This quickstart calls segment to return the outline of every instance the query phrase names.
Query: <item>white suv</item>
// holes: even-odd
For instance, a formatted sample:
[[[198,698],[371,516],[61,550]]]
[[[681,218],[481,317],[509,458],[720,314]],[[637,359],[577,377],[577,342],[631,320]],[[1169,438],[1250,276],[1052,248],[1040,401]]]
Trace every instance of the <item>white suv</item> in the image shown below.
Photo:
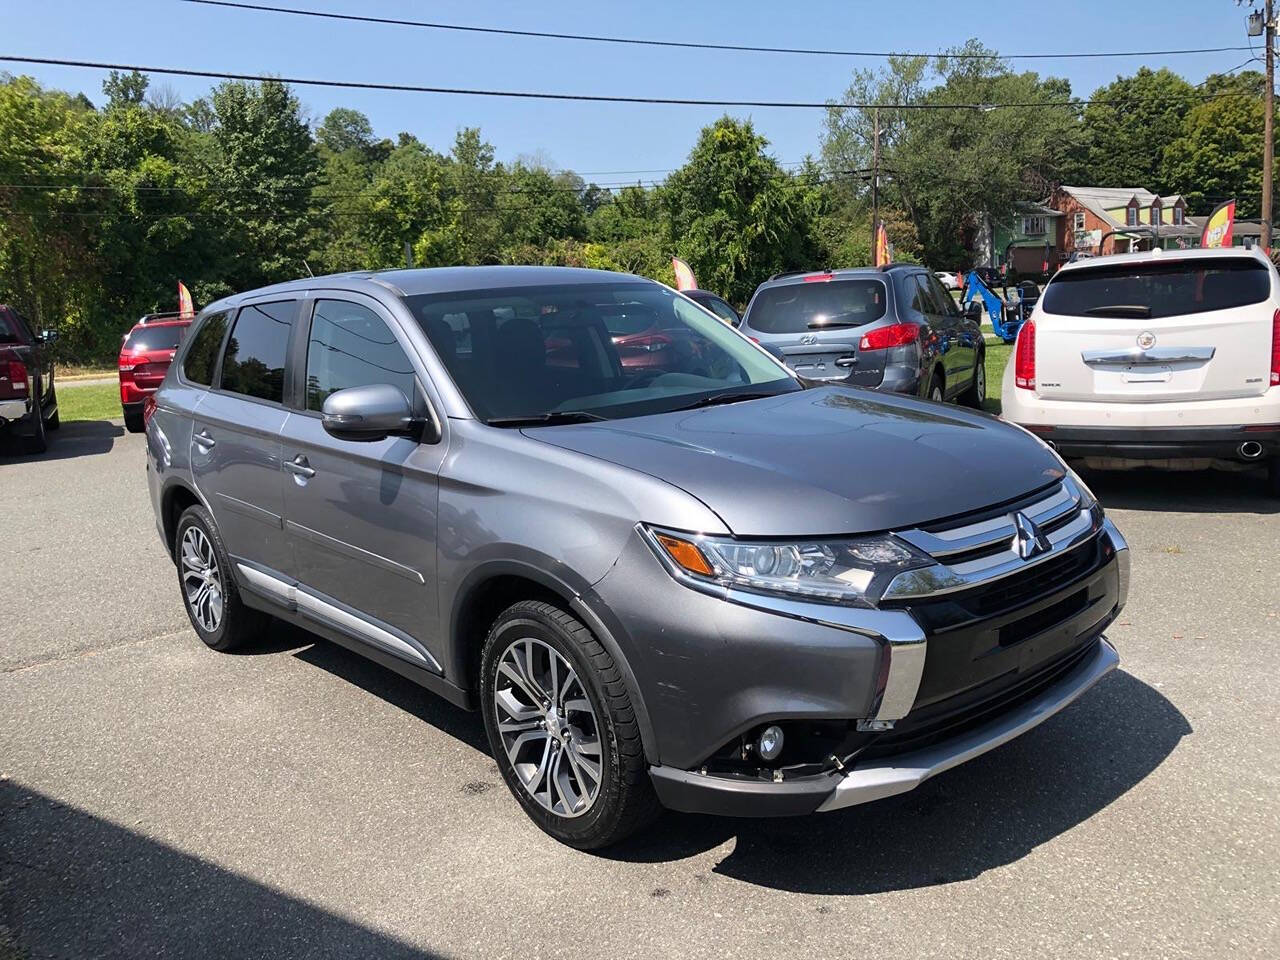
[[[1280,497],[1280,274],[1261,253],[1240,248],[1147,252],[1089,259],[1066,265],[1053,277],[1020,334],[1002,385],[1003,416],[1037,434],[1067,458],[1081,458],[1103,467],[1267,463],[1270,492]]]

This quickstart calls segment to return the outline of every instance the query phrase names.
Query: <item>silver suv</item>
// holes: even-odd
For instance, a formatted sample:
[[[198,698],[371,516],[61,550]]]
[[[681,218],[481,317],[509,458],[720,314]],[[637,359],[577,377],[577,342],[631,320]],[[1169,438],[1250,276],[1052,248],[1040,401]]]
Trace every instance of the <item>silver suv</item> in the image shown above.
[[[842,386],[810,386],[702,307],[660,284],[620,274],[559,268],[475,267],[319,277],[235,296],[203,309],[155,399],[146,427],[150,497],[194,629],[207,645],[223,651],[254,639],[274,615],[360,652],[464,707],[480,709],[497,764],[516,799],[542,830],[579,848],[609,845],[667,808],[752,816],[827,811],[901,792],[1028,729],[1079,696],[1118,663],[1102,632],[1126,602],[1128,547],[1083,483],[1035,436],[982,415]]]

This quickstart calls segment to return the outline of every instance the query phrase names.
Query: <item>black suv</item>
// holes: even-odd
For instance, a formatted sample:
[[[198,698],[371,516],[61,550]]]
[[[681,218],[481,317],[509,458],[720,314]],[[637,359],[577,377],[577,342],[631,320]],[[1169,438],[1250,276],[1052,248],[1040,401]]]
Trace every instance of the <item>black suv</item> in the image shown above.
[[[47,431],[57,429],[59,421],[52,356],[48,347],[57,338],[54,331],[43,331],[38,335],[34,334],[28,321],[12,307],[0,305],[0,434],[22,438],[29,452],[43,452],[47,447]]]
[[[863,268],[775,275],[757,289],[743,317],[739,330],[778,355],[801,377],[915,395],[940,402],[953,399],[979,409],[986,397],[983,337],[978,313],[964,314],[933,273],[915,264],[895,264],[881,268]]]

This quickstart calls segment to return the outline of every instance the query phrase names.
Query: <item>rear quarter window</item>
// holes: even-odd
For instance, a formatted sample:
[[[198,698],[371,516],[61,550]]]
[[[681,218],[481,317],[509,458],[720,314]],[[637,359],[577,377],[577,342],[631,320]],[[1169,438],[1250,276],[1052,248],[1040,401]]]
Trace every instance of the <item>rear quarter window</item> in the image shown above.
[[[218,353],[225,335],[229,316],[228,311],[211,315],[201,322],[183,360],[183,374],[185,379],[192,383],[207,386],[212,384]]]
[[[1271,274],[1266,265],[1250,258],[1223,258],[1101,265],[1060,273],[1045,287],[1040,306],[1045,313],[1073,316],[1160,318],[1236,308],[1262,302],[1271,295]]]

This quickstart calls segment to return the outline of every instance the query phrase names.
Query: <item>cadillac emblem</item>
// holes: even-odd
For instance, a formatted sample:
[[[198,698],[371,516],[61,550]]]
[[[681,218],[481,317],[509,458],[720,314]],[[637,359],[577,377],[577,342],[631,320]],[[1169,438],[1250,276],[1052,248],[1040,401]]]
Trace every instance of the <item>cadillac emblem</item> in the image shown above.
[[[1144,350],[1147,350],[1153,347],[1157,342],[1154,334],[1149,331],[1144,331],[1137,336],[1136,340],[1137,346]]]

